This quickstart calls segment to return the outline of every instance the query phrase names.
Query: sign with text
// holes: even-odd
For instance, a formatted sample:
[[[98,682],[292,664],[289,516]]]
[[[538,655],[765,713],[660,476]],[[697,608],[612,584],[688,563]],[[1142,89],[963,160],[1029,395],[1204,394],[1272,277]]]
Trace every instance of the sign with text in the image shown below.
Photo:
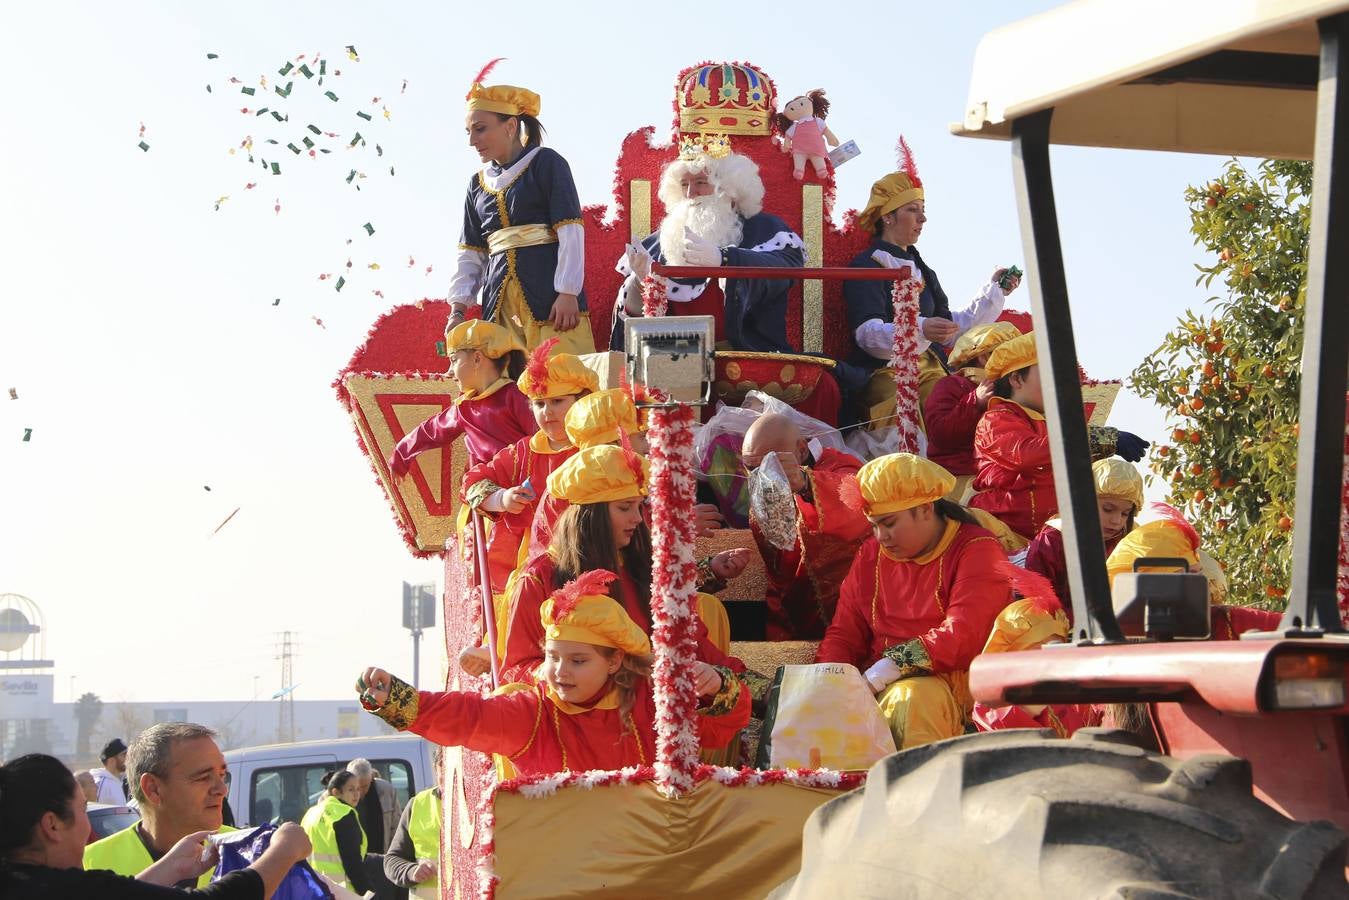
[[[6,675],[0,677],[0,719],[50,719],[53,711],[54,675]]]

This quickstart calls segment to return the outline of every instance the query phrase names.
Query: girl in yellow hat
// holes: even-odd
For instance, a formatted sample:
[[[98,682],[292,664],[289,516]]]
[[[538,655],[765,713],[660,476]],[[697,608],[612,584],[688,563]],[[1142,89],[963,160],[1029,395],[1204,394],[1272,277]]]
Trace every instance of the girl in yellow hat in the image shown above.
[[[858,502],[872,526],[872,536],[864,543],[841,588],[837,608],[817,652],[816,661],[850,663],[865,672],[899,747],[903,749],[962,734],[974,703],[968,691],[968,668],[986,641],[998,614],[1013,599],[1009,583],[998,567],[1006,558],[996,538],[946,498],[955,478],[938,464],[912,454],[898,453],[871,460],[857,474]]]
[[[538,611],[551,593],[582,573],[598,568],[618,573],[609,593],[644,631],[650,631],[651,541],[643,510],[648,468],[646,460],[626,448],[602,445],[581,449],[548,477],[548,491],[568,505],[558,519],[548,550],[531,558],[519,572],[512,589],[503,670],[504,680],[530,682],[541,659]],[[742,671],[743,663],[727,654],[708,637],[708,625],[698,622],[698,657],[704,661]]]
[[[464,747],[509,758],[520,775],[651,765],[655,762],[655,704],[648,679],[652,665],[651,646],[647,635],[607,593],[615,574],[596,569],[552,592],[539,612],[542,634],[542,679],[530,689],[486,697],[472,691],[420,692],[380,668],[367,668],[356,682],[362,705],[399,730],[409,730],[439,744]],[[749,721],[749,693],[729,669],[698,662],[693,673],[701,701],[698,720],[703,745],[725,744]]]
[[[527,400],[513,381],[523,369],[525,360],[523,347],[504,329],[489,322],[474,320],[451,327],[445,335],[450,375],[458,384],[460,392],[449,408],[423,422],[399,441],[387,464],[395,478],[404,477],[416,456],[429,450],[447,446],[463,434],[470,466],[486,462],[502,449],[518,439],[532,435],[537,428]]]
[[[1108,556],[1133,527],[1135,518],[1143,508],[1143,479],[1136,467],[1123,459],[1113,457],[1096,461],[1092,467],[1101,530],[1105,543],[1105,551]],[[1071,603],[1066,560],[1060,519],[1056,517],[1046,522],[1028,548],[1025,563],[1027,569],[1037,572],[1050,581],[1056,594],[1065,606]]]
[[[541,103],[538,93],[511,85],[485,86],[482,81],[499,60],[493,60],[475,78],[468,94],[465,125],[469,143],[486,167],[471,179],[468,189],[456,273],[450,285],[451,325],[461,322],[481,291],[482,317],[508,328],[526,348],[533,348],[549,337],[559,337],[562,351],[581,355],[596,351],[584,294],[584,234],[580,201],[568,164],[557,152],[542,146],[543,129],[538,119]]]
[[[973,302],[963,309],[953,311],[935,272],[928,266],[915,247],[926,222],[924,188],[907,144],[901,139],[900,169],[873,183],[867,205],[858,216],[857,229],[871,235],[872,243],[849,264],[853,267],[911,267],[924,286],[919,302],[920,401],[925,401],[935,382],[946,374],[945,349],[963,330],[998,319],[1007,295],[1019,285],[1019,276],[1008,276],[1008,269],[998,268]],[[874,372],[863,397],[863,419],[872,420],[893,416],[896,401],[893,376],[886,368],[890,363],[894,345],[893,281],[844,281],[849,326],[858,349],[850,361]]]

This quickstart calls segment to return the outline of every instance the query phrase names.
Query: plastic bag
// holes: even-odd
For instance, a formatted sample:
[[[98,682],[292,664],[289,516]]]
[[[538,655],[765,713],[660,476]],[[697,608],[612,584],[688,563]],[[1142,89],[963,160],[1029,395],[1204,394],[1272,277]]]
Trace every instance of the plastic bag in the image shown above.
[[[794,493],[779,459],[775,454],[767,454],[749,477],[750,510],[760,531],[772,545],[782,550],[790,550],[797,545],[797,509]]]
[[[779,668],[767,696],[767,706],[756,763],[759,768],[828,768],[838,770],[865,770],[878,760],[897,751],[893,736],[869,686],[855,666],[839,663],[819,663],[811,665],[787,665]]]
[[[218,880],[230,872],[247,867],[259,858],[269,845],[276,826],[268,824],[251,829],[225,833],[211,838],[219,850],[219,859],[212,881]],[[334,894],[325,882],[304,860],[292,867],[272,896],[273,900],[334,900]]]

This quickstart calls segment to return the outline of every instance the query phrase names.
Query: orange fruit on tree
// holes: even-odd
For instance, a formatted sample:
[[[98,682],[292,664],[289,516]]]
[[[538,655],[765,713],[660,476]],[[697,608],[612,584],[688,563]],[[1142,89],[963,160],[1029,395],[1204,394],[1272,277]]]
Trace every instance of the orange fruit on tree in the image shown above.
[[[1191,400],[1190,405],[1193,410],[1197,412],[1203,409],[1206,404],[1202,397],[1196,397]]]
[[[1207,493],[1202,487],[1194,492],[1193,498],[1196,503],[1201,503],[1205,500]]]
[[[1199,444],[1202,440],[1202,434],[1199,430],[1194,430],[1189,433],[1189,440],[1191,444]]]
[[[1286,532],[1290,530],[1293,526],[1293,522],[1291,518],[1287,516],[1284,516],[1279,519],[1277,524],[1279,529]]]

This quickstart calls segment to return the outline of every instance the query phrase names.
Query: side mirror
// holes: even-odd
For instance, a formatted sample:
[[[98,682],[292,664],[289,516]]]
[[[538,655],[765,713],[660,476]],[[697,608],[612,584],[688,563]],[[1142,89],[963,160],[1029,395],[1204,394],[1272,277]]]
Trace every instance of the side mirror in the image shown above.
[[[1112,585],[1112,602],[1120,626],[1126,635],[1162,641],[1177,639],[1203,640],[1210,636],[1210,607],[1207,578],[1203,575],[1189,572],[1187,560],[1175,558],[1142,558],[1134,561],[1134,571],[1116,575]],[[1170,567],[1180,571],[1153,571]]]
[[[712,316],[629,318],[625,324],[626,367],[628,379],[638,397],[636,404],[643,407],[690,405],[702,406],[710,402],[714,373],[714,320]]]

